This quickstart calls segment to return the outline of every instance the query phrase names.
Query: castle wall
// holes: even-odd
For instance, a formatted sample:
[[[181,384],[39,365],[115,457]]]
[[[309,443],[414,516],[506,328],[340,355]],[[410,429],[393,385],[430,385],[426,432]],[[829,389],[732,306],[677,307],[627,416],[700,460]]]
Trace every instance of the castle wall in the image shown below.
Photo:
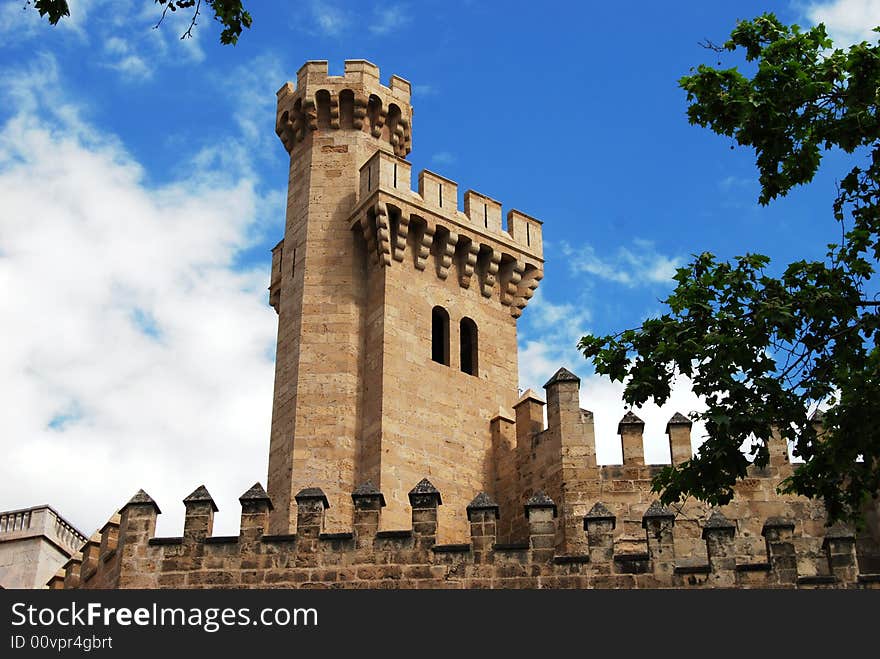
[[[657,588],[880,588],[877,557],[878,540],[870,525],[858,532],[838,523],[828,527],[821,503],[778,493],[776,487],[792,470],[780,438],[771,439],[771,463],[763,469],[752,468],[729,505],[711,508],[695,501],[663,508],[650,490],[650,480],[663,465],[643,465],[641,446],[644,424],[629,412],[620,423],[621,441],[630,443],[622,465],[596,465],[587,440],[592,438],[592,415],[578,408],[578,379],[563,369],[547,384],[548,428],[541,427],[542,402],[530,391],[515,405],[516,420],[497,414],[490,424],[494,456],[500,456],[499,470],[517,467],[516,477],[534,489],[528,496],[516,492],[507,472],[496,471],[495,484],[503,498],[481,492],[463,509],[467,532],[442,534],[442,510],[452,498],[424,478],[407,493],[409,522],[405,527],[396,514],[392,530],[382,530],[386,498],[377,487],[361,486],[348,495],[353,513],[344,532],[325,532],[331,501],[320,488],[308,487],[296,493],[297,534],[271,534],[268,521],[273,502],[258,483],[243,495],[239,536],[212,537],[215,504],[203,486],[184,499],[186,513],[181,537],[154,538],[159,508],[142,490],[81,549],[49,583],[54,588]],[[691,431],[685,417],[676,414],[667,427],[673,455],[683,460]],[[505,518],[519,515],[522,521],[511,525]],[[550,489],[559,493],[559,501],[547,495]]]
[[[383,521],[387,498],[373,486],[359,486],[350,495],[352,516],[344,532],[325,532],[331,501],[320,488],[308,487],[296,493],[297,534],[269,534],[270,498],[258,483],[243,495],[240,534],[227,537],[212,537],[214,502],[203,485],[185,499],[186,514],[181,537],[154,538],[159,508],[142,490],[49,581],[52,588],[764,588],[880,588],[877,560],[878,540],[870,523],[858,532],[839,523],[828,527],[821,502],[778,493],[777,486],[792,470],[783,441],[771,437],[769,466],[750,467],[748,477],[738,484],[731,504],[710,508],[696,501],[663,508],[649,486],[662,465],[644,465],[642,448],[644,423],[629,412],[617,428],[625,448],[623,465],[596,465],[591,414],[579,407],[577,378],[563,368],[547,383],[548,427],[542,427],[543,402],[529,390],[515,406],[515,420],[498,413],[490,423],[498,502],[483,490],[464,507],[465,534],[455,525],[443,535],[441,511],[453,498],[424,478],[407,493],[408,525],[395,513],[391,531]],[[678,413],[667,426],[672,456],[684,461],[690,441],[690,424]],[[516,492],[516,481],[529,484],[529,494]]]
[[[658,495],[651,490],[651,482],[664,465],[645,465],[643,447],[644,423],[629,412],[618,427],[622,447],[623,465],[596,465],[593,414],[579,407],[579,380],[564,368],[547,385],[547,429],[542,422],[544,403],[532,392],[527,392],[516,406],[516,468],[499,493],[500,509],[514,521],[500,525],[500,537],[515,542],[524,538],[523,499],[541,489],[558,503],[562,520],[558,526],[556,546],[567,554],[586,552],[586,541],[580,531],[580,521],[600,501],[617,519],[612,539],[619,553],[641,554],[647,550],[642,517]],[[738,533],[732,548],[741,562],[756,560],[766,552],[761,532],[765,519],[784,516],[796,521],[798,533],[798,556],[802,562],[801,575],[823,569],[821,561],[815,562],[820,550],[814,539],[823,537],[826,515],[820,502],[777,492],[778,485],[793,472],[784,442],[775,436],[770,443],[770,463],[762,469],[750,466],[748,477],[736,484],[734,501],[717,509],[737,524]],[[706,554],[700,531],[712,510],[703,503],[689,500],[673,507],[676,517],[675,555],[699,562]],[[672,455],[680,462],[691,457],[690,422],[681,415],[676,415],[667,427]],[[876,538],[868,528],[861,542],[867,557],[877,545]],[[494,427],[504,422],[496,419]]]
[[[595,506],[582,520],[586,551],[581,554],[562,554],[554,547],[560,522],[556,502],[538,493],[524,504],[529,536],[521,546],[497,543],[498,506],[486,495],[477,496],[467,508],[469,542],[458,544],[437,544],[437,513],[442,498],[429,482],[423,481],[409,493],[412,507],[410,528],[384,532],[379,530],[384,497],[377,489],[353,492],[354,517],[348,533],[322,533],[329,502],[319,489],[299,492],[296,535],[265,535],[271,503],[258,484],[242,497],[241,530],[239,536],[213,537],[200,532],[211,525],[214,506],[210,498],[188,503],[182,537],[152,538],[159,508],[142,491],[94,538],[48,583],[51,588],[383,588],[802,588],[880,589],[880,574],[868,574],[858,565],[855,534],[842,528],[827,529],[821,538],[804,539],[792,518],[771,517],[762,524],[763,553],[752,561],[742,562],[736,552],[737,524],[716,510],[701,525],[702,552],[699,558],[678,556],[676,541],[679,532],[676,514],[655,504],[641,516],[645,552],[620,552],[612,539],[619,518],[603,506]],[[799,548],[806,541],[819,547],[814,556],[802,557]],[[809,559],[817,565],[803,573],[802,569]],[[117,542],[104,540],[113,534]]]

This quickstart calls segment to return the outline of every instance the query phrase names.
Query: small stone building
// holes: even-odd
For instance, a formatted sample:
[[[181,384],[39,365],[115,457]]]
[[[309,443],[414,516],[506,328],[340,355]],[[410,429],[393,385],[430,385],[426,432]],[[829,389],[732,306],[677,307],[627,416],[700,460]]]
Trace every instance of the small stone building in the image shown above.
[[[56,571],[71,558],[75,556],[87,538],[47,504],[24,509],[0,512],[0,587],[7,589],[26,588],[43,588]]]

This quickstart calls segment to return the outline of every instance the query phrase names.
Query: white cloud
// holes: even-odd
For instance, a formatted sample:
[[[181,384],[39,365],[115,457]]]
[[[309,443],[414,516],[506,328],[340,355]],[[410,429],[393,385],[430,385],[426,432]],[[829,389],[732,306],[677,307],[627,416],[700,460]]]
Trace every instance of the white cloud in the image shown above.
[[[30,37],[38,32],[41,28],[41,20],[46,22],[46,18],[41,19],[35,9],[22,3],[7,2],[0,6],[0,33],[8,43],[10,40],[14,42],[20,41]]]
[[[408,15],[406,6],[401,4],[395,4],[390,6],[376,7],[373,13],[373,19],[369,26],[370,32],[375,35],[380,36],[388,34],[407,25],[411,21],[411,17]]]
[[[309,12],[305,25],[300,18],[295,19],[299,28],[311,34],[333,37],[337,37],[353,29],[366,29],[372,36],[385,36],[403,28],[411,22],[412,18],[408,11],[408,6],[404,4],[382,5],[374,4],[370,14],[336,4],[318,0],[312,0],[309,5]]]
[[[110,37],[105,41],[104,50],[107,56],[106,66],[118,72],[122,73],[124,77],[130,80],[142,80],[151,78],[153,74],[153,68],[140,56],[132,52],[128,42],[118,37]]]
[[[205,54],[201,44],[205,34],[216,35],[216,27],[207,7],[203,7],[191,38],[180,39],[190,24],[193,15],[185,11],[168,12],[159,29],[154,29],[161,16],[161,9],[155,3],[112,0],[70,0],[70,16],[63,18],[54,26],[50,26],[45,17],[41,19],[34,8],[13,2],[0,5],[0,34],[6,42],[21,43],[38,39],[61,43],[72,38],[76,40],[75,48],[80,49],[92,41],[103,45],[90,51],[90,59],[97,65],[116,71],[127,82],[150,78],[159,66],[192,64],[203,61]]]
[[[806,16],[815,24],[824,23],[836,47],[845,48],[863,40],[876,43],[880,35],[872,31],[874,27],[880,26],[880,0],[833,0],[829,2],[819,2],[809,4],[804,11]]]
[[[310,7],[313,21],[319,32],[327,36],[337,36],[347,29],[353,22],[351,15],[347,12],[326,2],[313,1]]]
[[[669,283],[675,273],[675,269],[683,263],[680,257],[670,257],[657,252],[652,242],[635,238],[631,247],[619,247],[614,253],[607,255],[598,255],[593,245],[585,244],[575,248],[563,242],[560,246],[563,253],[568,257],[571,270],[574,274],[586,273],[610,281],[633,287],[640,285],[658,283]]]
[[[576,349],[577,341],[587,332],[591,314],[588,309],[569,303],[556,304],[545,298],[543,291],[539,286],[519,322],[520,339],[519,354],[519,380],[521,389],[531,388],[540,392],[543,385],[562,365],[574,371],[581,365],[585,365],[584,357]]]
[[[206,170],[188,171],[188,177],[159,186],[146,185],[142,168],[120,144],[77,118],[76,107],[46,108],[31,113],[37,90],[59,87],[53,59],[43,56],[32,69],[3,82],[16,81],[4,102],[18,110],[0,129],[0,286],[0,323],[4,329],[4,348],[0,353],[0,381],[5,395],[0,418],[6,439],[0,470],[0,500],[9,508],[50,502],[87,534],[93,531],[141,486],[153,495],[165,513],[160,518],[159,534],[179,535],[183,516],[182,498],[204,481],[221,508],[214,528],[218,534],[238,532],[238,496],[257,480],[265,483],[272,385],[275,314],[265,303],[268,272],[235,268],[238,251],[252,245],[267,201],[256,192],[254,179]]]
[[[192,10],[179,10],[175,12],[167,12],[161,22],[162,12],[159,6],[151,2],[141,4],[141,10],[133,20],[130,16],[116,17],[96,24],[94,29],[103,37],[122,34],[129,45],[129,51],[164,65],[176,65],[202,62],[206,57],[201,44],[206,33],[212,38],[216,38],[217,25],[213,18],[210,7],[202,5],[196,24],[188,36],[184,36],[191,24],[193,17]]]
[[[234,116],[242,137],[251,152],[261,155],[267,153],[279,153],[284,152],[274,132],[276,105],[276,93],[288,76],[288,71],[277,56],[264,54],[238,66],[231,72],[224,75],[224,80],[217,83],[235,81],[230,92],[234,105]]]
[[[50,25],[47,16],[41,18],[33,3],[19,2],[7,2],[0,6],[0,33],[7,44],[21,42],[39,35],[45,38],[54,38],[58,39],[72,37],[81,41],[88,41],[85,26],[91,10],[108,0],[68,0],[70,15],[62,18],[55,26]]]
[[[624,387],[623,383],[613,382],[608,378],[593,374],[582,378],[580,393],[581,406],[593,412],[596,441],[597,459],[600,464],[620,464],[622,460],[620,437],[617,433],[617,426],[626,410],[622,397]],[[644,439],[645,460],[647,464],[662,464],[670,462],[668,437],[665,433],[666,424],[675,412],[687,413],[705,409],[705,403],[694,394],[689,379],[681,377],[675,382],[670,398],[662,407],[650,402],[633,411],[645,422]],[[703,423],[692,426],[692,445],[696,448],[705,430]]]

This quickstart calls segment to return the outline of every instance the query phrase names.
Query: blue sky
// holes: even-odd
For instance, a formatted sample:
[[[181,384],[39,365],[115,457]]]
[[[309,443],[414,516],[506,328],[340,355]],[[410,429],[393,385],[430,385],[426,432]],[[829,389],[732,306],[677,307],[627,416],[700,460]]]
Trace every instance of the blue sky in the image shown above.
[[[343,60],[364,58],[414,84],[413,170],[428,168],[544,221],[546,270],[538,293],[519,322],[521,387],[539,387],[562,364],[583,377],[582,406],[595,411],[600,461],[620,459],[614,429],[623,411],[619,386],[597,377],[573,346],[581,334],[616,332],[661,311],[674,268],[706,249],[726,258],[749,251],[764,252],[781,264],[797,258],[818,258],[838,233],[828,211],[839,169],[831,158],[815,183],[766,208],[759,207],[752,154],[688,122],[678,79],[700,62],[715,63],[719,57],[697,44],[705,38],[721,43],[738,20],[772,10],[784,21],[806,25],[823,20],[841,45],[865,38],[880,20],[880,1],[668,3],[562,3],[447,1],[371,3],[250,1],[254,23],[235,48],[218,45],[219,28],[204,15],[190,40],[179,40],[188,20],[179,14],[153,30],[159,14],[151,1],[70,0],[72,16],[53,29],[20,0],[6,0],[0,7],[0,311],[6,346],[0,353],[4,461],[0,465],[0,510],[50,503],[88,534],[141,486],[164,508],[159,532],[176,535],[183,518],[180,500],[203,481],[218,501],[217,533],[237,532],[238,496],[257,480],[265,484],[276,315],[266,304],[270,249],[283,234],[287,155],[274,134],[274,93],[307,59],[328,59],[331,73],[341,73]],[[682,383],[668,407],[644,409],[649,460],[664,461],[663,424],[673,411],[687,412],[700,404]]]

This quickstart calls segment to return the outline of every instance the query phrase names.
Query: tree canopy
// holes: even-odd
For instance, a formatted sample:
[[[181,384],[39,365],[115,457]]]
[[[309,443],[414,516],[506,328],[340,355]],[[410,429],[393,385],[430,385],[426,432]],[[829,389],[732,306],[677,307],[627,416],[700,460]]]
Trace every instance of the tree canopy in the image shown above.
[[[243,29],[251,27],[252,17],[243,7],[241,0],[155,0],[156,4],[160,5],[162,9],[156,27],[160,25],[169,11],[191,10],[191,19],[188,29],[182,34],[181,39],[191,37],[193,28],[197,25],[203,4],[209,7],[214,17],[223,27],[220,36],[220,43],[235,45]],[[40,16],[47,16],[49,23],[55,25],[62,19],[70,16],[68,0],[27,0],[25,5],[32,5],[38,11]]]
[[[823,500],[831,519],[859,520],[865,503],[880,490],[880,321],[876,270],[880,256],[880,117],[880,46],[866,42],[835,50],[823,24],[806,30],[781,23],[772,13],[738,23],[725,44],[711,47],[721,53],[743,55],[752,74],[702,64],[678,81],[687,94],[687,119],[754,151],[762,206],[813,180],[824,157],[831,149],[846,155],[846,169],[839,172],[837,195],[828,201],[828,216],[840,225],[841,241],[828,245],[825,260],[800,260],[774,270],[769,256],[747,253],[726,262],[705,251],[676,272],[674,292],[663,301],[669,311],[634,328],[606,336],[585,335],[577,346],[601,374],[625,383],[624,400],[630,406],[666,402],[677,376],[687,376],[708,407],[691,418],[704,421],[707,435],[697,454],[684,464],[664,468],[652,485],[666,505],[690,495],[715,506],[731,501],[735,483],[746,475],[750,459],[759,467],[769,464],[768,439],[774,431],[791,444],[793,455],[804,460],[781,485],[781,491]]]

